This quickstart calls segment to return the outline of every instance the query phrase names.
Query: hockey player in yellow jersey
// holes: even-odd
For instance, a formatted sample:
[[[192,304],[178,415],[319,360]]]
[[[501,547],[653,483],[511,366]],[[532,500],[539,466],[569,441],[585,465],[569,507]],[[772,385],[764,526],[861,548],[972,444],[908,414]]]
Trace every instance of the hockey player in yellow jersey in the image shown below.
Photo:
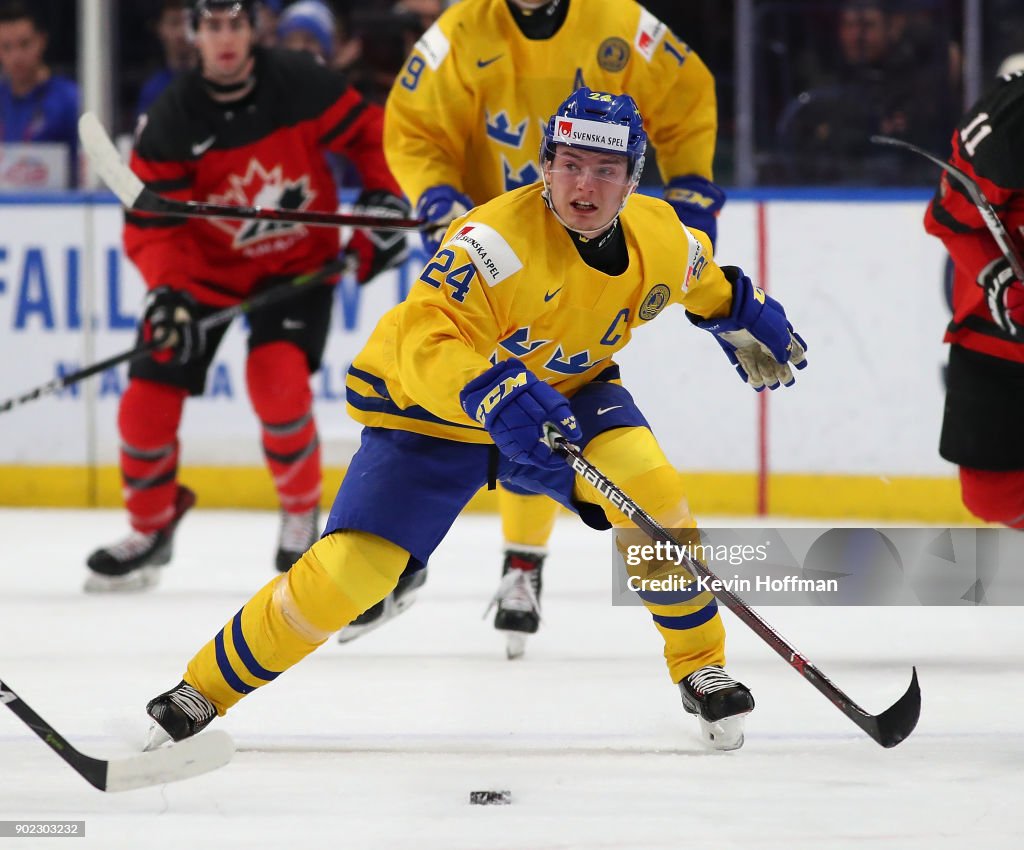
[[[349,413],[364,426],[362,441],[336,497],[324,534],[291,569],[262,588],[189,663],[181,683],[148,703],[155,740],[190,737],[257,687],[270,682],[391,591],[407,567],[422,567],[476,490],[498,479],[553,498],[597,529],[613,528],[619,548],[638,543],[639,530],[551,450],[545,432],[552,425],[649,513],[686,543],[697,539],[679,475],[663,453],[640,410],[621,382],[613,355],[629,342],[633,329],[654,319],[673,303],[684,306],[688,320],[714,336],[742,378],[756,388],[793,384],[791,366],[804,367],[806,347],[778,305],[737,268],[716,266],[705,234],[685,228],[662,200],[633,195],[647,148],[642,121],[632,98],[580,89],[562,104],[547,124],[541,156],[543,183],[512,191],[454,221],[405,301],[384,315],[347,374]],[[743,721],[755,704],[748,689],[725,672],[724,631],[713,596],[695,589],[644,601],[664,641],[665,661],[687,712],[698,716],[704,740],[718,749],[735,749],[743,744]],[[399,502],[412,509],[396,513]]]
[[[421,213],[434,213],[434,202],[460,199],[437,190],[453,189],[467,208],[541,179],[537,154],[546,120],[570,92],[584,85],[599,91],[628,91],[641,109],[667,189],[666,194],[686,223],[714,236],[714,215],[725,201],[722,191],[711,182],[717,125],[714,79],[700,57],[634,0],[463,0],[446,11],[418,41],[390,93],[385,112],[385,149],[390,169]]]
[[[416,45],[394,85],[386,106],[385,149],[389,166],[420,215],[438,225],[423,238],[429,255],[434,253],[447,225],[455,216],[504,193],[540,180],[537,152],[546,120],[568,93],[584,85],[597,90],[631,92],[645,118],[645,127],[655,147],[667,198],[684,224],[708,234],[714,248],[717,216],[725,195],[711,180],[718,117],[713,79],[700,57],[634,0],[463,0],[441,16]],[[493,601],[497,606],[494,625],[506,634],[509,658],[523,654],[526,636],[539,629],[543,561],[559,508],[554,501],[503,484],[498,491],[505,541],[502,580]],[[392,595],[361,616],[338,636],[342,643],[357,637],[409,606],[426,577],[426,570],[404,575]]]

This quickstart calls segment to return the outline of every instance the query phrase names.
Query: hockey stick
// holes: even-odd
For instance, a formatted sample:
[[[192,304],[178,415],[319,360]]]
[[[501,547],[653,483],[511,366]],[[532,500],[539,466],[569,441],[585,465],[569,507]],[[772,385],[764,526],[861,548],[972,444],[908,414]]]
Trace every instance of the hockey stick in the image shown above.
[[[898,701],[878,715],[869,714],[835,685],[814,665],[781,636],[758,614],[730,590],[724,589],[714,573],[704,564],[683,554],[684,565],[692,574],[701,576],[712,586],[714,595],[745,624],[862,730],[883,747],[890,748],[907,738],[915,728],[920,714],[921,698],[916,669],[913,670],[910,686]],[[549,426],[548,441],[554,451],[559,452],[576,473],[593,486],[607,500],[654,540],[678,548],[678,542],[627,495],[582,456],[582,452],[559,435]]]
[[[323,283],[334,276],[349,271],[352,258],[345,256],[331,262],[317,270],[297,277],[287,283],[272,287],[244,301],[199,320],[198,324],[204,332],[212,328],[228,323],[238,315],[250,313],[296,296],[305,288]],[[70,374],[58,377],[23,394],[0,402],[0,414],[7,412],[14,407],[60,391],[87,378],[125,362],[132,362],[149,355],[163,347],[165,339],[158,339],[110,357]]]
[[[168,216],[219,218],[245,220],[253,219],[336,227],[347,226],[387,230],[420,230],[426,222],[422,219],[382,215],[350,214],[231,205],[194,201],[180,201],[164,197],[146,187],[142,180],[123,163],[115,146],[95,114],[86,111],[79,119],[79,135],[82,146],[97,173],[118,198],[126,209]]]
[[[1024,281],[1024,262],[1013,245],[1007,232],[996,211],[986,197],[977,182],[960,169],[932,154],[910,143],[890,137],[875,134],[870,139],[873,143],[903,148],[924,157],[945,171],[960,184],[977,208],[990,232],[1010,266],[1017,280]]]
[[[90,757],[77,750],[18,696],[7,684],[0,680],[0,702],[5,704],[56,753],[91,785],[101,791],[113,792],[131,790],[182,780],[203,774],[225,765],[231,760],[235,750],[234,741],[225,731],[217,730],[187,739],[170,747],[123,758],[107,760]]]

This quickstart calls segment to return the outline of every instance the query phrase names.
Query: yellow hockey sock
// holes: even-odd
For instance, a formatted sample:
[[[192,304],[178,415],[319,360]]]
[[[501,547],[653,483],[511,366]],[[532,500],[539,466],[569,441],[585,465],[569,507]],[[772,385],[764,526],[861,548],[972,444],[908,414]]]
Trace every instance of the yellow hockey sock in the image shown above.
[[[326,641],[328,637],[390,593],[408,562],[409,554],[399,546],[361,531],[336,532],[316,542],[288,572],[271,580],[190,660],[184,679],[211,700],[221,716],[247,694],[277,677]]]
[[[675,530],[679,543],[699,542],[696,525],[690,513],[679,473],[669,462],[649,429],[638,427],[612,430],[598,436],[586,447],[585,456],[667,530]],[[665,642],[664,654],[671,679],[676,682],[703,666],[725,663],[725,633],[713,594],[704,590],[672,604],[658,604],[643,600]],[[589,483],[577,479],[576,494],[579,499],[602,505],[615,530],[617,548],[624,552],[628,546],[649,544],[651,539],[620,512],[610,507]],[[669,561],[663,564],[644,564],[642,577],[661,578],[675,575],[691,579],[689,573]]]
[[[509,547],[545,548],[553,530],[560,507],[558,503],[546,496],[538,495],[522,495],[510,492],[503,487],[498,486],[498,497],[504,540]]]

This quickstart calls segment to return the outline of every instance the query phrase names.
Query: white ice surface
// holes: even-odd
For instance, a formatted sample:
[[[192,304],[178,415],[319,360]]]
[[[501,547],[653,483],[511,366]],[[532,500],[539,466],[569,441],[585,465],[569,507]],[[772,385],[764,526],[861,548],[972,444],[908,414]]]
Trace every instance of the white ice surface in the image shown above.
[[[505,661],[501,637],[480,616],[498,581],[499,531],[494,517],[463,517],[439,550],[418,604],[387,627],[345,647],[330,643],[217,722],[234,736],[240,750],[227,768],[181,783],[117,795],[97,793],[58,759],[14,715],[0,709],[0,820],[86,820],[84,841],[0,839],[0,847],[190,848],[415,848],[419,850],[767,848],[1018,848],[1024,846],[1024,664],[1024,612],[1019,608],[764,608],[765,617],[866,709],[879,712],[903,692],[916,663],[923,693],[922,719],[914,736],[893,750],[879,748],[728,613],[730,671],[751,686],[757,700],[742,751],[726,754],[705,752],[664,671],[659,638],[643,609],[610,606],[609,539],[567,519],[558,524],[545,577],[545,622],[520,662]],[[126,754],[143,737],[145,701],[178,681],[187,659],[269,578],[277,518],[263,513],[196,511],[181,525],[176,556],[155,593],[129,596],[85,596],[80,592],[84,558],[92,548],[124,533],[123,518],[114,511],[1,510],[0,515],[0,675],[76,746],[99,757]],[[514,803],[505,807],[469,806],[473,789],[509,789]]]

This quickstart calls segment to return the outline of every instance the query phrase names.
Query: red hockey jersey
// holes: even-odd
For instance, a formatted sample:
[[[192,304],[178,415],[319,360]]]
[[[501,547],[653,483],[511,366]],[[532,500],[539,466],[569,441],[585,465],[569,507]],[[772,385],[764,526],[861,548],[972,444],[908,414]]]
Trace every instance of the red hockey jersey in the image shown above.
[[[998,213],[1018,251],[1024,256],[1024,74],[1018,73],[1001,79],[966,115],[953,135],[951,163],[972,177]],[[1000,249],[987,229],[977,208],[956,181],[943,172],[939,188],[926,213],[924,228],[944,242],[955,264],[953,298],[954,314],[944,340],[984,354],[1024,363],[1024,340],[1002,331],[994,322],[987,306],[983,287],[976,282],[980,271],[1001,255]]]
[[[344,153],[358,168],[365,189],[382,189],[400,195],[401,191],[387,167],[382,150],[382,110],[349,87],[342,76],[322,66],[304,52],[255,49],[255,89],[242,100],[224,104],[209,98],[198,70],[179,77],[140,120],[130,167],[153,191],[176,199],[333,212],[337,207],[337,189],[324,156],[326,150]],[[236,303],[268,278],[306,273],[336,257],[340,249],[339,230],[278,222],[175,218],[127,212],[124,231],[125,249],[150,288],[165,284],[189,290],[199,301],[217,307]]]

